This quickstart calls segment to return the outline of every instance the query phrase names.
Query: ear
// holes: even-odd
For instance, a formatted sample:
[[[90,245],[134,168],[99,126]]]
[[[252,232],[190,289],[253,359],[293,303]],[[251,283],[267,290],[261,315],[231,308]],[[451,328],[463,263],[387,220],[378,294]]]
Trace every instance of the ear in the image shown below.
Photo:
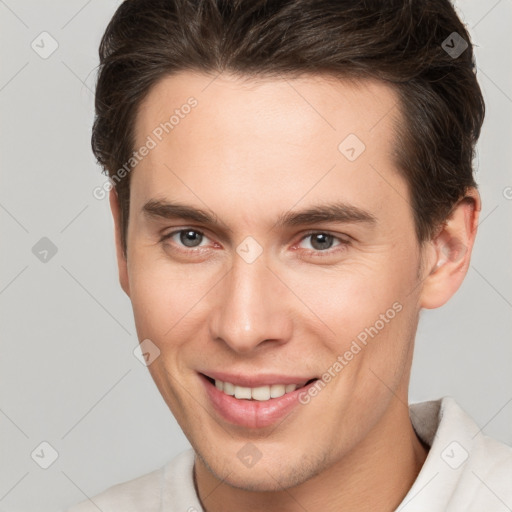
[[[127,267],[127,260],[122,248],[121,237],[121,212],[117,192],[114,186],[112,187],[109,196],[110,206],[113,217],[115,230],[115,239],[117,260],[119,276],[119,280],[122,288],[127,295],[130,296],[129,283]]]
[[[445,222],[433,239],[425,243],[423,256],[426,263],[425,270],[428,274],[424,280],[419,304],[422,308],[431,309],[440,307],[448,301],[455,293],[463,282],[469,267],[471,254],[477,230],[479,215],[481,208],[481,200],[478,191],[472,187],[468,191],[463,199],[458,202]]]

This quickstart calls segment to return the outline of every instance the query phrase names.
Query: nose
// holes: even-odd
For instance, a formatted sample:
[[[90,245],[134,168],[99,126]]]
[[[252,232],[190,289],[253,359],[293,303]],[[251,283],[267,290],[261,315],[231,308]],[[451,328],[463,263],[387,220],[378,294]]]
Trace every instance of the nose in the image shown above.
[[[221,340],[235,352],[247,354],[265,345],[286,343],[291,338],[293,313],[289,310],[290,293],[280,279],[276,276],[276,272],[267,266],[267,262],[262,254],[255,262],[248,263],[236,255],[231,269],[219,285],[214,312],[210,317],[210,333],[213,340]]]

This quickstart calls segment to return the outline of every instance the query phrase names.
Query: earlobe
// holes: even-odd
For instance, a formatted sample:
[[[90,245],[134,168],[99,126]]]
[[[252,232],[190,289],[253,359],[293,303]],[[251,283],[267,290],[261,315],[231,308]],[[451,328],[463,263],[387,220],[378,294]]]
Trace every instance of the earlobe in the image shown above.
[[[419,307],[430,309],[442,306],[454,295],[461,285],[469,268],[471,253],[476,235],[479,215],[481,208],[481,202],[479,194],[475,188],[471,188],[463,199],[458,202],[445,222],[436,235],[423,250],[429,254],[430,260],[423,283]]]
[[[115,187],[110,190],[109,201],[114,223],[116,252],[120,285],[126,294],[130,296],[128,272],[127,269],[127,260],[122,247],[121,236],[121,215],[118,197]]]

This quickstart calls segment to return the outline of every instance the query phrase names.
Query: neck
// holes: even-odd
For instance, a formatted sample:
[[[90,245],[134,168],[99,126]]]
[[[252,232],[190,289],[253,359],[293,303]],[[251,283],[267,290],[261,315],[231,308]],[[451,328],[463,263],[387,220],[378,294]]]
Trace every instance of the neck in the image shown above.
[[[234,510],[243,510],[249,512],[263,511],[297,512],[307,510],[339,511],[348,512],[367,510],[375,512],[388,512],[398,507],[415,480],[428,454],[428,448],[416,435],[410,421],[407,400],[403,402],[395,396],[385,414],[362,441],[340,460],[312,478],[292,488],[274,492],[255,492],[233,487],[219,480],[208,470],[197,456],[194,467],[196,490],[205,512],[222,512]]]

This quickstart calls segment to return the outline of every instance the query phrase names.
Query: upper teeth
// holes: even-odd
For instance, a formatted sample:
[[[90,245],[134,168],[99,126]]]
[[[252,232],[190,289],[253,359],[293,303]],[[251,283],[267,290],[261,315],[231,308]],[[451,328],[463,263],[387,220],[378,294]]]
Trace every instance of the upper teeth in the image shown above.
[[[249,387],[238,386],[228,382],[224,382],[216,379],[215,384],[216,388],[228,395],[233,396],[238,399],[252,399],[260,401],[265,401],[271,398],[277,398],[282,396],[286,393],[292,392],[303,385],[299,384],[287,384],[289,385],[279,384],[269,385],[251,388]]]

